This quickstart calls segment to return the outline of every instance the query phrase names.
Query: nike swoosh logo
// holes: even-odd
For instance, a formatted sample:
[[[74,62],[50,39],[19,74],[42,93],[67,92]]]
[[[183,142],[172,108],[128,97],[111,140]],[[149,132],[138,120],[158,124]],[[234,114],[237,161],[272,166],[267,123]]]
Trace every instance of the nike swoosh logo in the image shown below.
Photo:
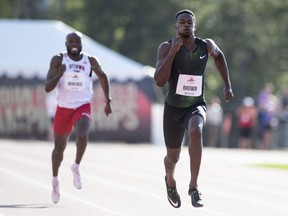
[[[89,118],[90,120],[91,118],[91,117],[88,113],[82,112],[82,116],[85,116]]]
[[[192,112],[192,115],[198,112],[198,110],[196,110]]]
[[[178,207],[178,202],[179,201],[175,202],[171,199],[168,197],[168,198],[170,202],[174,207]]]
[[[206,56],[205,54],[204,56],[200,56],[200,59],[204,59]]]

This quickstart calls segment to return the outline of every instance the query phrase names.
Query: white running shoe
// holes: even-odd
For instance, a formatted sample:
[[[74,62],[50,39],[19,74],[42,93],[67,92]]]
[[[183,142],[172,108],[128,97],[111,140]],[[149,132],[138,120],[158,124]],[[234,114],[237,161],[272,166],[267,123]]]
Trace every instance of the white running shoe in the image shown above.
[[[60,199],[59,184],[59,180],[57,178],[53,178],[52,181],[52,192],[51,194],[52,202],[56,204],[57,203],[58,203]]]
[[[82,184],[81,177],[79,170],[79,165],[78,165],[75,163],[74,162],[71,166],[71,168],[73,175],[73,181],[74,185],[77,189],[81,189],[82,188]]]

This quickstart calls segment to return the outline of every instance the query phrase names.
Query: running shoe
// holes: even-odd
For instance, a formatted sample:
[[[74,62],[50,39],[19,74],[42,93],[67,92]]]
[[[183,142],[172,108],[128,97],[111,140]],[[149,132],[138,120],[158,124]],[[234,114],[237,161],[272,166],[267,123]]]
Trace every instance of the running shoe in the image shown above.
[[[181,206],[181,202],[179,194],[178,194],[176,186],[172,187],[169,187],[167,183],[167,178],[165,175],[165,180],[167,193],[167,197],[170,204],[175,208],[179,208]]]
[[[57,203],[58,203],[60,199],[59,185],[59,181],[58,179],[54,179],[53,177],[52,182],[52,192],[51,194],[52,202],[56,204]]]
[[[81,177],[79,170],[79,165],[78,165],[75,163],[74,162],[71,166],[71,168],[73,175],[73,182],[74,186],[78,189],[81,189],[82,188],[82,184]]]
[[[191,188],[190,187],[188,192],[189,196],[191,196],[191,202],[194,207],[203,207],[204,205],[202,199],[202,194],[194,187]]]

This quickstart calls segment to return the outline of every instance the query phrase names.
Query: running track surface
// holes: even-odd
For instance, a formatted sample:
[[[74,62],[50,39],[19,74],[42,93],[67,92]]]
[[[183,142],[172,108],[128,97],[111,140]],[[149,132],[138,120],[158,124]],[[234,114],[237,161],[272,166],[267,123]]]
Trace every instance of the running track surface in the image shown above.
[[[61,184],[60,183],[61,198],[58,204],[53,204],[50,199],[51,189],[51,153],[53,146],[53,142],[13,140],[0,140],[0,216],[151,216],[270,216],[288,216],[288,171],[260,168],[252,165],[267,163],[279,163],[288,164],[288,150],[276,151],[204,148],[202,164],[199,179],[199,188],[203,195],[204,208],[193,208],[190,202],[190,198],[187,193],[189,181],[189,160],[187,147],[183,147],[175,175],[177,182],[178,191],[181,197],[182,205],[179,209],[175,209],[168,203],[164,181],[164,175],[163,158],[165,154],[165,147],[148,144],[102,143],[89,143],[88,147],[80,168],[83,180],[83,188],[79,190],[75,189],[72,182],[72,174],[70,170],[70,166],[74,159],[75,151],[75,145],[72,141],[68,144],[60,170]]]

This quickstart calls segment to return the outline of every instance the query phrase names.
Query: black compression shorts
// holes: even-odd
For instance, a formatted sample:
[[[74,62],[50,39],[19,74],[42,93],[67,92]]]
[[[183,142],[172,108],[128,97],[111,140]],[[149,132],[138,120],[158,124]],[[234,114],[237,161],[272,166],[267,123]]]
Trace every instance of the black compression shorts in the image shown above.
[[[204,102],[200,104],[199,104],[186,108],[179,108],[171,106],[166,103],[165,104],[164,109],[163,122],[164,138],[166,147],[174,149],[179,148],[181,147],[185,131],[185,129],[188,129],[188,124],[190,119],[192,115],[200,115],[203,119],[205,123],[206,119],[206,103]]]

